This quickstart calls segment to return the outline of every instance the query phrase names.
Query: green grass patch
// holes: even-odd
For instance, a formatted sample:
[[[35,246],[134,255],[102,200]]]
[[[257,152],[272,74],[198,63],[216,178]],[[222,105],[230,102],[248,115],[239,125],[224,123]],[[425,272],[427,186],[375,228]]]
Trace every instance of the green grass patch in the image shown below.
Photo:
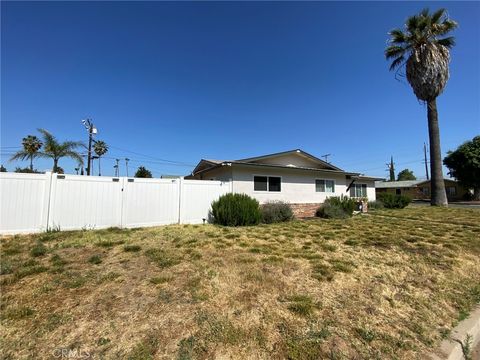
[[[157,265],[161,268],[166,268],[171,267],[180,263],[182,259],[177,255],[169,251],[163,249],[157,248],[152,248],[145,251],[145,255]]]
[[[125,252],[139,252],[141,250],[141,246],[137,245],[124,245],[123,249],[124,249]]]

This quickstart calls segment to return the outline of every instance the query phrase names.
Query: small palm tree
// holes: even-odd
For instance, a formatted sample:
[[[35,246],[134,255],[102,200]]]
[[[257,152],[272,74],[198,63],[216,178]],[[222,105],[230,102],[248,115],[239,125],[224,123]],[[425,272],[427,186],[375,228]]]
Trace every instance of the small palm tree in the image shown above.
[[[58,165],[58,161],[63,157],[67,157],[71,158],[76,161],[80,164],[83,164],[83,158],[76,150],[78,147],[83,146],[82,142],[68,141],[63,142],[59,142],[51,133],[44,129],[37,129],[42,134],[44,146],[43,151],[38,153],[38,157],[49,158],[53,159],[53,166],[52,171],[56,172],[61,169]]]
[[[431,14],[428,9],[424,9],[419,14],[408,18],[405,25],[405,31],[398,29],[390,31],[390,45],[386,48],[385,53],[387,60],[393,60],[390,66],[390,70],[399,70],[404,67],[406,68],[406,77],[417,98],[427,104],[427,111],[430,145],[431,181],[431,205],[447,206],[447,200],[443,178],[439,129],[436,99],[443,91],[449,77],[449,67],[450,55],[449,51],[455,44],[454,37],[444,37],[457,27],[457,23],[447,17],[446,10],[442,8]]]
[[[29,159],[30,161],[30,169],[33,173],[33,159],[38,156],[38,152],[43,145],[41,141],[37,137],[32,135],[28,135],[22,139],[22,143],[23,149],[14,154],[10,159],[10,161],[18,160],[22,160]]]
[[[100,141],[96,141],[93,147],[94,149],[94,151],[98,157],[99,171],[99,176],[101,176],[101,169],[100,160],[101,156],[105,155],[108,151],[108,146],[104,141],[98,140]]]

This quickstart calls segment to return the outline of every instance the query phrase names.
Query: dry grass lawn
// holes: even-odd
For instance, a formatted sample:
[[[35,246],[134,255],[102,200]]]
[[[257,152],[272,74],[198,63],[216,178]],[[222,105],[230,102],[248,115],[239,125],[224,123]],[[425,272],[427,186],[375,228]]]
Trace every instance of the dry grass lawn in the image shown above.
[[[444,338],[458,321],[466,317],[473,304],[480,301],[480,210],[436,209],[423,207],[389,211],[384,210],[346,220],[313,220],[240,228],[229,228],[210,225],[179,225],[143,229],[58,232],[1,239],[1,265],[2,297],[1,308],[2,358],[53,358],[62,349],[94,358],[165,359],[406,359],[421,358]]]

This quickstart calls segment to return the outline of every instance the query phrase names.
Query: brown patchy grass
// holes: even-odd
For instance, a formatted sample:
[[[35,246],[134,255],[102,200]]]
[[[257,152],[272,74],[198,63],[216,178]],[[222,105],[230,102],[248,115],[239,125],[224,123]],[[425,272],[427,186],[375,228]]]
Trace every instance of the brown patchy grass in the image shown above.
[[[119,229],[50,233],[1,239],[1,269],[2,299],[1,306],[2,358],[52,358],[55,348],[87,352],[94,358],[167,359],[252,358],[257,359],[405,359],[420,358],[441,341],[455,324],[467,314],[473,304],[480,301],[480,211],[459,209],[408,208],[394,211],[384,210],[346,220],[313,220],[240,228],[194,225],[124,230]]]

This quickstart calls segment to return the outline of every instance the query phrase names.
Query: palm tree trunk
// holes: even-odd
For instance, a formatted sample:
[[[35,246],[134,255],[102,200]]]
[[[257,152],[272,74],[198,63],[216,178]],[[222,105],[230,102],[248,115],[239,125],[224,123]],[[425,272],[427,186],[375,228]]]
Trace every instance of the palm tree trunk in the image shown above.
[[[100,157],[98,158],[99,170],[99,174],[97,175],[101,176],[101,168],[100,161]]]
[[[437,110],[436,99],[428,101],[427,105],[428,113],[427,112],[428,120],[429,137],[430,145],[430,155],[431,177],[431,206],[448,206],[448,204],[442,170],[441,148],[440,143],[440,135],[438,121],[438,114]]]
[[[33,155],[31,155],[30,158],[30,169],[33,173]]]
[[[53,170],[51,171],[55,173],[57,171],[58,163],[58,159],[54,159]]]

